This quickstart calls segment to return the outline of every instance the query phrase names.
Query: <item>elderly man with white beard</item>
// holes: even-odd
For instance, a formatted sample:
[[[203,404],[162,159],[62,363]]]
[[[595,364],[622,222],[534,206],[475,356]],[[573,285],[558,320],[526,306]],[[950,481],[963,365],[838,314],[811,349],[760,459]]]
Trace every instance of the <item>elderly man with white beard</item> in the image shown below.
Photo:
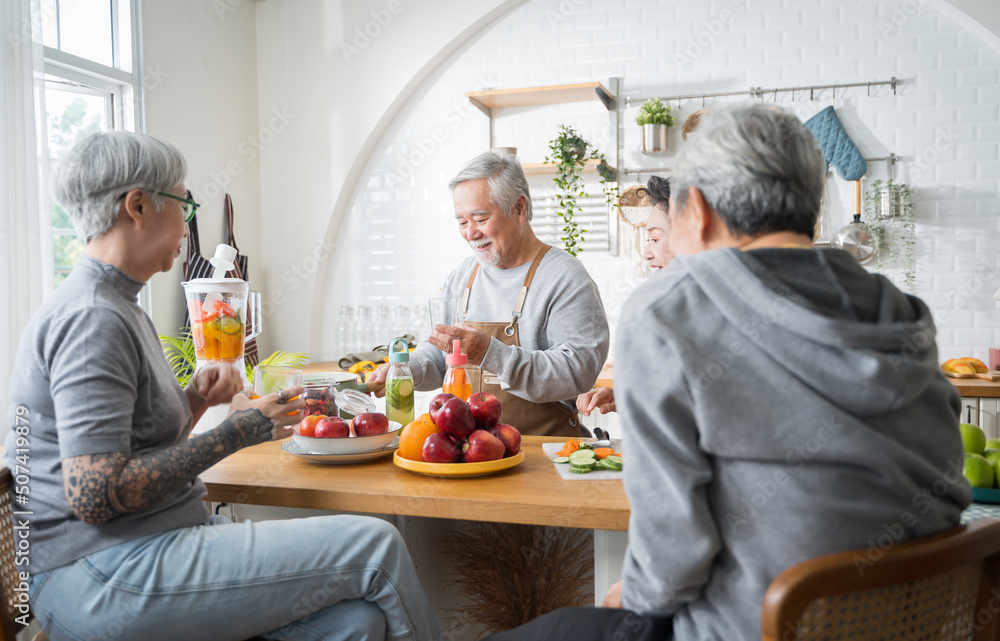
[[[445,352],[451,353],[454,339],[458,339],[471,367],[473,392],[490,392],[500,399],[504,411],[500,421],[514,425],[527,434],[576,437],[582,435],[574,407],[576,396],[592,388],[608,355],[610,337],[608,324],[597,286],[578,259],[539,240],[531,229],[532,207],[527,180],[516,157],[487,151],[472,161],[450,182],[459,232],[475,252],[448,276],[441,295],[461,299],[460,312],[465,327],[436,325],[431,335],[416,348],[409,359],[417,390],[432,390],[441,386],[446,367]],[[388,367],[382,366],[368,379],[369,388],[382,396]]]

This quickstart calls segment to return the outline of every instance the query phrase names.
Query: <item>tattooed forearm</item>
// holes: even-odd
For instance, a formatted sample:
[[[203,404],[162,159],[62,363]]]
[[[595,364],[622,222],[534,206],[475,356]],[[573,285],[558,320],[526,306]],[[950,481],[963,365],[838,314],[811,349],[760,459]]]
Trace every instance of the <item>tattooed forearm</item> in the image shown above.
[[[76,456],[63,461],[64,485],[69,506],[75,516],[89,523],[101,523],[119,514],[138,510],[155,504],[192,482],[200,473],[241,448],[270,440],[273,427],[272,421],[258,410],[253,409],[235,413],[218,427],[175,446],[139,456],[130,456],[126,453],[116,453]]]
[[[127,454],[117,452],[108,454],[78,456],[63,461],[64,486],[68,502],[75,516],[89,523],[99,523],[114,517],[115,511],[106,499],[108,479],[120,472],[127,462]]]

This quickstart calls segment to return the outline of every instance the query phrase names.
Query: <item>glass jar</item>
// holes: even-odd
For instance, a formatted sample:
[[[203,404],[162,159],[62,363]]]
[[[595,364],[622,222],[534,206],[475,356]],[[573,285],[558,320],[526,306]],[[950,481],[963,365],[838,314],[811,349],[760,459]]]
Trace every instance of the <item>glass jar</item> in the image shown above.
[[[349,420],[358,414],[375,411],[375,404],[369,395],[354,389],[337,390],[338,381],[334,376],[327,374],[307,374],[302,377],[305,390],[302,396],[306,403],[304,416],[316,415],[337,416]]]

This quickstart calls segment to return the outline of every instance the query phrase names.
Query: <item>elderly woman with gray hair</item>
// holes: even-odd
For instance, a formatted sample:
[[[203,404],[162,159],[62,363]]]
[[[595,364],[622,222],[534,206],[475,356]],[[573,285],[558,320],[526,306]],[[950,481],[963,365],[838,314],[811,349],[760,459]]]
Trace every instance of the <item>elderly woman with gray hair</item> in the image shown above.
[[[441,634],[399,533],[383,520],[352,516],[330,516],[292,521],[232,524],[211,517],[202,500],[206,490],[197,475],[240,448],[291,435],[289,427],[300,419],[303,400],[286,400],[302,391],[300,387],[252,400],[240,393],[240,376],[231,368],[209,365],[196,372],[189,387],[181,389],[165,359],[151,320],[137,304],[137,294],[153,274],[171,269],[198,204],[185,197],[186,161],[172,145],[149,136],[125,132],[98,133],[76,144],[60,164],[54,176],[54,196],[66,210],[87,247],[71,274],[36,312],[19,344],[8,424],[16,427],[7,438],[4,463],[14,470],[19,455],[30,457],[28,582],[31,606],[50,640],[119,637],[134,639],[240,639],[259,635],[282,639],[432,639]],[[231,414],[213,430],[191,437],[192,426],[209,406],[231,401]]]
[[[795,116],[773,106],[745,105],[718,111],[700,126],[697,144],[685,146],[676,159],[669,213],[669,244],[676,257],[670,267],[638,288],[626,302],[616,334],[618,361],[628,365],[615,370],[615,395],[623,426],[624,482],[631,512],[622,580],[605,595],[604,608],[557,610],[521,627],[489,638],[494,641],[572,640],[673,641],[760,639],[763,596],[773,579],[788,566],[829,553],[868,547],[894,525],[893,541],[930,535],[957,525],[972,492],[961,474],[963,450],[958,428],[959,394],[939,369],[932,313],[920,299],[904,294],[883,276],[869,273],[842,249],[814,249],[812,241],[825,179],[825,160],[815,138]],[[914,498],[935,487],[934,501],[916,511]]]

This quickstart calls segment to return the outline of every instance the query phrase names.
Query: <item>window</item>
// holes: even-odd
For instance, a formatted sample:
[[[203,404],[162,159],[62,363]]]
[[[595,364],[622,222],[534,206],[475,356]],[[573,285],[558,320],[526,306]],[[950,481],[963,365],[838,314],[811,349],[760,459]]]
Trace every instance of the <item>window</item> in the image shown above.
[[[45,73],[37,88],[44,110],[44,117],[39,119],[40,137],[47,147],[42,159],[43,193],[50,219],[42,226],[51,233],[51,272],[47,283],[50,289],[57,286],[64,280],[83,252],[83,243],[78,239],[66,213],[50,198],[48,178],[54,162],[79,139],[101,130],[138,130],[140,113],[137,105],[139,78],[133,62],[137,60],[138,0],[41,0],[41,10]]]

